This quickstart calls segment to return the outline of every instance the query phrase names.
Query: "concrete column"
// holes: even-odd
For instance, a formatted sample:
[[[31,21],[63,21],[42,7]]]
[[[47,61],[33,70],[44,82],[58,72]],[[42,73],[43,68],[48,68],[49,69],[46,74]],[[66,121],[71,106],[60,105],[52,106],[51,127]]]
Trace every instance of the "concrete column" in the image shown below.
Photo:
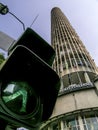
[[[79,122],[80,130],[84,130],[83,122],[81,116],[78,116],[78,117]]]
[[[94,81],[94,84],[98,92],[98,76],[97,76]]]
[[[89,77],[87,73],[85,71],[84,76],[87,83],[90,82],[91,82]]]

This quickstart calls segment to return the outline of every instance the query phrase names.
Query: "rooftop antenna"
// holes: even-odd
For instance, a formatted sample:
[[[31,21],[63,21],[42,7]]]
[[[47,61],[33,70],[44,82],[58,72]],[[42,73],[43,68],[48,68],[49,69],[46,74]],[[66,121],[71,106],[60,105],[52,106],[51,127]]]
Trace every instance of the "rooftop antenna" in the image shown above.
[[[37,14],[32,23],[30,26],[30,29],[38,17],[40,15],[38,14]]]

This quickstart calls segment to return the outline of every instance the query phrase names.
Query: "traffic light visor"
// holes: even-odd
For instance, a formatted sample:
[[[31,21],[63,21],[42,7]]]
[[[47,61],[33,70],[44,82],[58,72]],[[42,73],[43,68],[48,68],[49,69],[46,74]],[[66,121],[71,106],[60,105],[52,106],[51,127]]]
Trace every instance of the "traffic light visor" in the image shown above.
[[[50,45],[41,37],[33,30],[31,28],[27,28],[26,30],[19,38],[15,43],[13,43],[15,44],[10,47],[8,53],[9,51],[9,55],[13,49],[18,45],[21,45],[26,47],[32,51],[47,63],[47,64],[52,65],[55,55],[55,52],[51,45]]]

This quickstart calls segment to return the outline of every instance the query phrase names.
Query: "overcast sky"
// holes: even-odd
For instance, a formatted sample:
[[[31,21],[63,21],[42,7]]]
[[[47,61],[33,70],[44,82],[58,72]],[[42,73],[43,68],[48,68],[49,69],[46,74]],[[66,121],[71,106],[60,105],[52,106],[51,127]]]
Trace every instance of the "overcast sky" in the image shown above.
[[[95,62],[98,67],[98,0],[0,0],[0,2],[8,6],[10,12],[11,12],[17,16],[25,25],[26,28],[30,26],[35,18],[38,16],[36,20],[32,26],[33,31],[34,30],[50,44],[51,38],[51,9],[54,7],[58,7],[62,10],[69,20],[73,27],[76,31],[82,41],[90,53]],[[24,32],[22,24],[18,21],[12,16],[8,13],[7,15],[0,15],[0,31],[4,32],[10,36],[17,40],[20,35]]]

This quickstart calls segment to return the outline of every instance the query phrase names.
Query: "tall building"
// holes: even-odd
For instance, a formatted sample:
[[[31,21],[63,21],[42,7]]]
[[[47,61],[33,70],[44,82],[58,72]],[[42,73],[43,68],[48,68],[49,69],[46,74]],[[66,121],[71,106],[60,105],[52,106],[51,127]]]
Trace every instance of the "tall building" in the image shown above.
[[[51,42],[56,54],[55,60],[53,65],[53,69],[57,72],[61,79],[61,86],[57,100],[52,114],[50,118],[47,122],[43,123],[41,127],[41,130],[98,130],[98,78],[94,78],[98,75],[98,70],[94,62],[89,53],[86,49],[79,37],[64,14],[63,13],[58,7],[56,7],[52,9],[51,14]]]

